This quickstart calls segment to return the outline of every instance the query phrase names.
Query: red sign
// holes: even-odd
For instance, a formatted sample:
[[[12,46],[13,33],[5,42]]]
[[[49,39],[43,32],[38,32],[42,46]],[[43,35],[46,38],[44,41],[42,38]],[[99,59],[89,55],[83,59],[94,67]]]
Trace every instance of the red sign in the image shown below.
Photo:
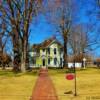
[[[73,80],[74,78],[74,74],[70,73],[66,75],[66,79],[69,80]]]

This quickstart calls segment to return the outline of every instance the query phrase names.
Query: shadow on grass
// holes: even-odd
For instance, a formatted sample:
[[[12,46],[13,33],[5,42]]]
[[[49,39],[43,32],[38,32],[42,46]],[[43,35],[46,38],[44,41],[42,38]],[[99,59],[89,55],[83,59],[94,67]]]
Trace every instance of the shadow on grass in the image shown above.
[[[64,74],[70,73],[74,73],[74,68],[60,69],[56,68],[52,68],[51,70],[51,68],[48,70],[50,75]],[[96,67],[86,67],[85,69],[83,68],[76,68],[76,72],[77,72],[81,73],[79,72],[86,73],[94,73],[92,72],[100,73],[99,71],[100,71],[100,69],[99,69]]]
[[[11,70],[6,70],[8,69],[4,70],[0,69],[0,76],[15,77],[19,77],[25,75],[37,76],[38,75],[38,71],[40,70],[34,69],[35,70],[24,72],[26,73],[18,72],[16,73]]]
[[[39,72],[39,69],[34,69],[30,71],[28,71],[24,73],[18,72],[16,73],[11,70],[13,69],[6,69],[4,70],[0,69],[0,76],[4,76],[13,77],[19,77],[23,75],[26,75],[37,76]],[[48,69],[49,74],[53,75],[62,74],[70,73],[74,73],[74,69],[63,69],[53,68],[51,69],[52,68]],[[99,72],[99,69],[97,67],[93,68],[95,67],[89,67],[85,69],[79,68],[81,69],[76,69],[77,72],[83,72],[94,71]]]

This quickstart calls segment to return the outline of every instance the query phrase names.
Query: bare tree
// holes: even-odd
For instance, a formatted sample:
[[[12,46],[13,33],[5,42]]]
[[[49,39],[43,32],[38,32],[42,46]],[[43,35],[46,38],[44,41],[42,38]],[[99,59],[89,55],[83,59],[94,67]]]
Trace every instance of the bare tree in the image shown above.
[[[93,0],[91,1],[87,4],[91,4],[91,5],[88,10],[87,8],[86,11],[88,17],[90,21],[89,20],[89,24],[94,25],[94,30],[96,41],[96,48],[93,49],[96,49],[100,47],[100,0]]]
[[[3,53],[5,47],[9,36],[5,31],[5,30],[2,29],[7,26],[6,25],[6,24],[1,21],[0,26],[0,51]]]
[[[6,58],[4,57],[5,53],[5,50],[7,42],[9,38],[9,36],[3,28],[7,26],[6,25],[1,19],[0,26],[0,58],[1,60],[0,61],[3,69],[5,69],[3,58]]]
[[[82,25],[76,25],[78,26],[74,26],[71,32],[72,32],[69,37],[69,45],[70,45],[73,52],[74,54],[74,52],[78,54],[86,52],[85,51],[85,50],[87,47],[89,43],[89,39],[88,35],[84,30],[83,32],[84,28],[83,30]],[[73,31],[73,29],[74,29],[74,30]]]
[[[94,48],[97,43],[96,39],[96,35],[92,33],[94,31],[91,29],[95,26],[91,25],[93,26],[85,24],[84,24],[80,24],[73,26],[75,28],[73,28],[69,37],[69,41],[68,42],[71,48],[72,54],[74,54],[75,61],[81,60],[79,61],[83,62],[83,60],[84,56],[87,60],[88,62],[89,60],[90,54],[96,49]],[[93,57],[93,56],[94,55],[90,56]]]
[[[21,67],[21,71],[25,72],[26,68],[26,61],[28,45],[28,41],[30,30],[30,25],[33,20],[33,17],[37,15],[38,10],[40,7],[42,0],[5,0],[7,1],[2,1],[2,5],[0,5],[0,10],[2,15],[2,19],[7,23],[8,27],[8,29],[6,29],[12,38],[13,47],[14,57],[14,70],[16,71],[20,70],[20,65]]]
[[[75,4],[74,0],[50,0],[47,2],[46,11],[46,15],[49,21],[51,21],[51,22],[59,33],[62,33],[60,34],[62,37],[63,41],[64,53],[63,57],[64,59],[63,63],[63,67],[67,67],[67,62],[68,64],[67,57],[68,54],[67,53],[68,45],[67,47],[68,43],[68,36],[70,33],[71,28],[73,20],[73,16],[75,19],[74,14],[75,10],[74,7],[75,9]]]

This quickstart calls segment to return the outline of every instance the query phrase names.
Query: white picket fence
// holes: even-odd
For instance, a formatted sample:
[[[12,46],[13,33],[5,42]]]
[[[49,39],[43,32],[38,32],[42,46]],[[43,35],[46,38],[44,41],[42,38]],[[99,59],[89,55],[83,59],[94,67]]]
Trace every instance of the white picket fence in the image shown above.
[[[75,67],[77,68],[81,68],[82,64],[83,63],[75,63]],[[74,63],[68,63],[68,68],[74,67]]]

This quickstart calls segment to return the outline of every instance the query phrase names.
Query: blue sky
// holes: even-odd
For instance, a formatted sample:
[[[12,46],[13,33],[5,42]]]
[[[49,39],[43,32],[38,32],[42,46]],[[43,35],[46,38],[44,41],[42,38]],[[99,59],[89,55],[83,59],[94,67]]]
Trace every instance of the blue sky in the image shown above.
[[[31,44],[35,43],[39,43],[43,41],[45,39],[50,37],[55,34],[56,34],[56,29],[48,22],[49,21],[45,19],[47,18],[41,15],[36,19],[34,19],[32,24],[31,27],[31,34],[29,39]],[[93,20],[92,19],[93,16],[88,15],[86,12],[87,11],[94,9],[93,5],[93,1],[95,0],[76,0],[77,4],[76,6],[78,7],[78,12],[77,10],[78,14],[77,19],[77,23],[89,23],[91,19],[91,23],[93,21],[94,22],[95,18],[93,18]]]
[[[35,44],[40,43],[46,39],[53,36],[53,35],[57,35],[58,34],[55,27],[50,24],[46,18],[47,17],[45,17],[42,15],[41,14],[38,18],[34,19],[33,18],[33,23],[31,25],[31,32],[29,40],[32,46],[32,44]],[[95,8],[94,3],[95,0],[76,0],[76,5],[78,8],[78,12],[77,10],[78,14],[77,19],[77,23],[90,23],[91,21],[91,24],[95,22],[96,21],[96,17],[95,19],[94,15],[90,14],[92,10],[96,9]],[[100,50],[100,49],[95,49],[97,50],[93,51],[94,55],[96,56],[100,56],[99,50]],[[87,12],[88,10],[89,14]]]
[[[40,15],[37,19],[33,20],[33,22],[31,26],[31,31],[30,38],[29,39],[31,44],[36,43],[34,44],[40,43],[44,40],[54,35],[55,34],[55,30],[54,30],[52,25],[48,22],[44,16]]]

